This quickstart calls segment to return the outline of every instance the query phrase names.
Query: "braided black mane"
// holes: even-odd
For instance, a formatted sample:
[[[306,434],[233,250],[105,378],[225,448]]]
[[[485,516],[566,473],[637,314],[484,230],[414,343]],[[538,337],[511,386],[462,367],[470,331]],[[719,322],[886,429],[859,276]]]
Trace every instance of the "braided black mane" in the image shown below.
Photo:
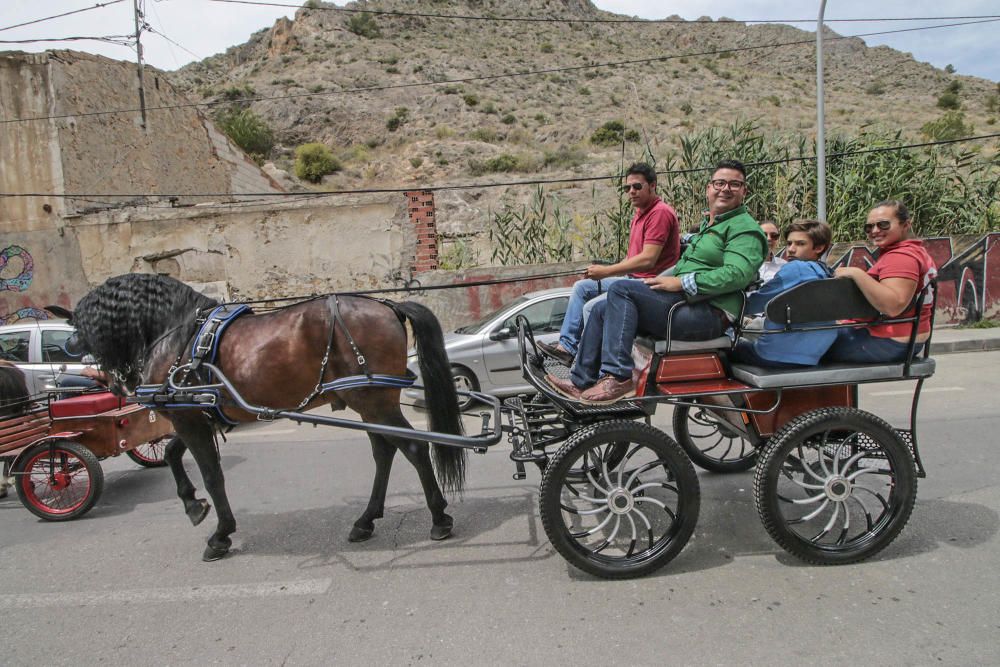
[[[143,365],[150,347],[163,335],[176,327],[192,329],[196,313],[199,309],[215,306],[218,302],[197,292],[183,283],[168,276],[132,273],[111,278],[87,294],[79,303],[73,313],[73,323],[84,348],[94,356],[103,369],[122,381],[130,388],[139,383]]]

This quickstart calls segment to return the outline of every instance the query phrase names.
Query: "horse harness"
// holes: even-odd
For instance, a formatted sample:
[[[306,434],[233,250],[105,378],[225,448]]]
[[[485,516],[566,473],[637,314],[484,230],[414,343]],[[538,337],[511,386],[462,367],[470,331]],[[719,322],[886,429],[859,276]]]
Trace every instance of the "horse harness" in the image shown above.
[[[208,315],[197,318],[198,329],[191,339],[190,359],[186,364],[182,364],[187,345],[179,353],[162,384],[137,386],[135,402],[153,409],[202,408],[207,415],[221,424],[231,427],[238,424],[226,416],[221,407],[223,398],[218,385],[211,385],[211,379],[205,376],[203,365],[208,364],[214,368],[222,335],[231,323],[243,315],[252,314],[253,310],[246,304],[227,303],[215,307]],[[406,388],[414,384],[417,377],[408,371],[406,376],[372,373],[364,356],[354,339],[341,314],[338,295],[330,295],[332,317],[329,336],[315,387],[293,410],[300,411],[318,396],[328,392],[375,386]],[[324,382],[338,326],[342,332],[363,374],[344,377]],[[363,297],[379,302],[393,310],[402,323],[406,318],[390,300],[370,297]],[[178,391],[170,386],[170,379],[179,371],[184,371],[179,383],[186,391]],[[192,379],[196,380],[195,385],[188,382]]]

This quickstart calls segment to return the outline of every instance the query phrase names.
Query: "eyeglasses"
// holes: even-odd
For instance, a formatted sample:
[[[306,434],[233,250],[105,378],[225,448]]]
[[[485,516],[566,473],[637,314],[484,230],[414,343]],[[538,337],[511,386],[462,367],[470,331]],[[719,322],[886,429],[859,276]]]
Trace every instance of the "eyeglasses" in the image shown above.
[[[643,183],[636,182],[629,184],[625,184],[622,188],[623,192],[627,193],[631,190],[637,191],[642,190],[645,184]]]
[[[729,181],[722,179],[708,181],[709,183],[716,191],[720,191],[728,186],[732,190],[737,190],[745,185],[745,181],[733,180]]]
[[[780,237],[780,233],[776,232],[770,232],[766,233],[767,238],[771,240],[778,240]]]
[[[871,234],[876,226],[877,226],[879,230],[884,231],[889,230],[892,224],[890,220],[879,220],[874,223],[865,223],[863,227],[865,235]]]

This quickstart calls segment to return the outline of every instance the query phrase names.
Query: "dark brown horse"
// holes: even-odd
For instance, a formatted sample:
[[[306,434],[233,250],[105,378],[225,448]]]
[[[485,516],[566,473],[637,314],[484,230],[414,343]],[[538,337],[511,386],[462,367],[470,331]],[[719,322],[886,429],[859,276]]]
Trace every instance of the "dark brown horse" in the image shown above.
[[[413,302],[394,303],[352,296],[326,296],[260,314],[241,316],[230,324],[220,342],[216,364],[249,404],[276,409],[294,409],[314,392],[328,348],[330,356],[322,378],[324,382],[364,373],[352,338],[371,373],[402,376],[407,372],[407,338],[403,320],[408,320],[413,330],[423,380],[427,389],[430,430],[457,435],[461,433],[460,413],[439,323],[429,310]],[[188,360],[198,312],[209,310],[218,303],[170,277],[145,274],[129,274],[112,278],[83,297],[71,317],[78,332],[66,347],[92,354],[117,383],[130,392],[139,384],[161,384],[175,362]],[[180,461],[185,448],[192,453],[217,512],[218,523],[203,556],[206,561],[221,558],[230,549],[235,522],[226,494],[223,473],[213,439],[215,424],[200,408],[167,410],[178,436],[167,448],[164,456],[173,473],[187,515],[195,526],[205,518],[210,504],[195,497],[195,490]],[[431,539],[443,539],[450,536],[453,520],[444,510],[447,504],[436,480],[427,442],[369,433],[376,469],[370,501],[350,532],[350,541],[366,541],[374,532],[374,519],[382,517],[391,464],[397,448],[415,466],[432,516]],[[307,410],[328,403],[335,411],[349,406],[366,422],[410,428],[399,407],[399,387],[367,386],[317,395],[302,409]],[[465,452],[458,448],[433,445],[434,464],[446,490],[461,491],[464,481]],[[234,407],[223,407],[227,418],[236,422],[254,421],[256,416]],[[335,309],[339,310],[343,324],[336,324]]]

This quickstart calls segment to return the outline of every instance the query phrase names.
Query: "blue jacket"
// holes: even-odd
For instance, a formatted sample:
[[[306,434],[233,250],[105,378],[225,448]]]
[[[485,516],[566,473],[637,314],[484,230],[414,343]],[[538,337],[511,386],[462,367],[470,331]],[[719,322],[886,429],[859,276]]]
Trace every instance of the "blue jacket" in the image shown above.
[[[819,331],[760,335],[754,343],[754,351],[764,359],[773,361],[804,365],[816,365],[835,340],[837,333],[835,329]],[[793,260],[784,265],[772,279],[763,285],[761,289],[748,297],[746,309],[748,313],[763,313],[767,303],[775,296],[801,283],[831,277],[831,272],[827,266],[817,261]],[[784,327],[765,318],[764,327],[769,330],[779,330]]]

